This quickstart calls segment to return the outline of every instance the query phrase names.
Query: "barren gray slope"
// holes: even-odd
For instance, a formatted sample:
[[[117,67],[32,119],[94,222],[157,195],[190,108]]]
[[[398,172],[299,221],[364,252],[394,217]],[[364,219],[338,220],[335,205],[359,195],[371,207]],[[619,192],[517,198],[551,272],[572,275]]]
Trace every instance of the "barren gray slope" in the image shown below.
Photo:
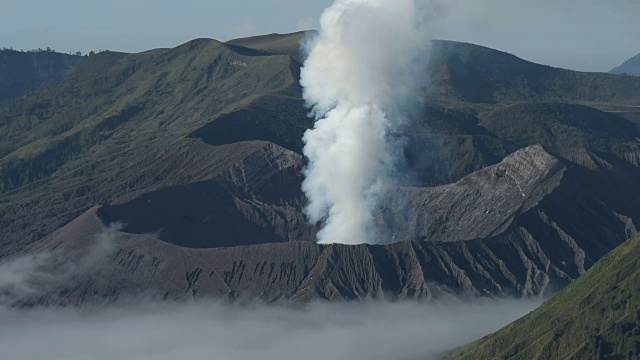
[[[531,146],[508,156],[499,164],[476,172],[453,184],[429,188],[400,188],[388,195],[386,206],[389,210],[383,217],[382,229],[387,228],[394,229],[395,241],[407,240],[452,241],[486,238],[504,232],[512,222],[515,216],[525,212],[535,205],[557,187],[566,169],[561,161],[548,153],[541,146]]]
[[[220,297],[244,301],[250,300],[307,302],[319,299],[334,300],[380,298],[413,298],[426,300],[448,294],[463,296],[539,295],[551,288],[555,290],[576,278],[612,249],[637,232],[640,215],[635,197],[624,195],[637,184],[624,176],[603,179],[598,171],[590,170],[550,155],[538,145],[517,152],[499,164],[482,170],[453,185],[419,190],[430,203],[417,204],[412,213],[421,214],[427,206],[435,209],[433,213],[454,216],[463,219],[474,214],[479,220],[458,226],[456,218],[441,223],[441,228],[433,227],[438,241],[430,241],[428,235],[419,241],[408,241],[382,246],[323,246],[308,242],[286,242],[247,246],[200,249],[180,247],[147,235],[116,233],[114,247],[105,257],[105,264],[98,277],[88,273],[74,275],[74,280],[50,287],[45,293],[21,301],[22,305],[51,304],[77,305],[87,302],[119,301],[129,295],[145,293],[168,299],[180,299],[186,297]],[[59,258],[62,263],[91,248],[96,235],[108,229],[97,214],[100,208],[93,209],[32,247],[27,252],[52,251],[66,255]],[[490,203],[482,194],[489,187],[504,189],[511,197]],[[501,215],[495,220],[483,220],[487,209]],[[462,205],[467,197],[454,194],[465,194],[475,200]],[[452,196],[439,196],[439,191]],[[237,183],[252,184],[251,180]]]

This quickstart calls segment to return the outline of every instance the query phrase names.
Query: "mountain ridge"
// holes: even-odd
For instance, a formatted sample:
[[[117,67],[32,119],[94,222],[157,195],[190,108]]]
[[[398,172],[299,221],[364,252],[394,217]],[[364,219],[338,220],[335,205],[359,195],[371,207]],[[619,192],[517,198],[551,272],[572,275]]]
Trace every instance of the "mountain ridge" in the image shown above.
[[[592,102],[618,100],[622,103],[638,103],[639,83],[636,78],[603,73],[582,72],[551,67],[530,62],[508,53],[477,45],[447,41],[435,41],[432,50],[432,59],[429,65],[431,73],[431,88],[427,92],[427,100],[439,101],[443,98],[455,99],[459,101],[491,104],[503,102],[511,103],[519,101],[548,101],[552,100],[577,102],[581,101]]]
[[[406,141],[407,179],[382,202],[376,224],[388,244],[377,247],[333,247],[325,251],[313,243],[317,229],[307,225],[302,210],[306,201],[300,189],[304,164],[301,136],[311,126],[299,84],[300,64],[289,51],[297,50],[300,34],[272,35],[226,44],[211,39],[198,39],[173,48],[134,54],[104,52],[93,56],[59,82],[0,105],[0,254],[8,256],[26,248],[44,248],[57,238],[71,254],[90,243],[95,232],[106,231],[110,222],[129,223],[118,234],[131,241],[122,242],[123,255],[137,253],[137,259],[122,257],[108,268],[115,271],[111,285],[93,285],[82,281],[73,283],[74,288],[92,293],[51,291],[52,299],[30,299],[39,303],[81,303],[83,298],[101,300],[143,287],[153,270],[153,256],[164,259],[172,286],[154,277],[155,286],[175,300],[186,293],[254,299],[266,291],[265,301],[345,300],[378,297],[430,299],[439,296],[537,296],[567,284],[639,229],[640,205],[635,186],[640,180],[640,144],[632,117],[634,79],[630,77],[573,72],[532,65],[509,55],[467,45],[440,43],[448,51],[434,57],[435,76],[448,81],[426,91],[423,101],[409,104],[406,115],[414,121],[396,135]],[[192,275],[205,268],[217,272],[226,283],[208,281],[194,286]],[[517,86],[492,64],[496,55],[514,78],[529,79],[526,87]],[[238,269],[238,263],[274,269],[249,281],[248,268]],[[476,75],[467,85],[456,83],[469,71]],[[605,84],[603,94],[593,98],[594,84]],[[308,293],[297,290],[303,280],[309,285]],[[308,264],[295,256],[298,250],[307,255]],[[477,86],[490,84],[485,98]],[[311,264],[316,268],[313,282],[308,278]],[[92,234],[82,233],[84,218]],[[538,89],[533,83],[554,80]],[[183,261],[194,256],[193,267]],[[155,254],[149,258],[144,253],[152,248]],[[77,239],[61,239],[62,233]],[[500,197],[491,191],[502,188]]]

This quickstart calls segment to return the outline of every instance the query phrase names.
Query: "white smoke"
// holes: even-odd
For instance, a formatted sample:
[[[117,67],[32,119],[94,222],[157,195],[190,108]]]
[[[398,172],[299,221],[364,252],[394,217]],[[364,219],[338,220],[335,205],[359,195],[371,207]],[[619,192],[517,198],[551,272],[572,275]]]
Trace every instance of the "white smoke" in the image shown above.
[[[308,57],[300,75],[304,97],[317,120],[313,129],[304,134],[304,153],[309,161],[302,188],[309,200],[306,213],[311,223],[326,222],[318,237],[319,243],[340,243],[349,244],[374,243],[378,241],[373,231],[374,214],[379,199],[392,182],[390,174],[399,158],[401,146],[388,138],[403,122],[398,110],[404,102],[412,100],[424,79],[422,71],[425,67],[430,39],[427,18],[429,4],[418,0],[336,0],[322,15],[320,32],[308,45]]]

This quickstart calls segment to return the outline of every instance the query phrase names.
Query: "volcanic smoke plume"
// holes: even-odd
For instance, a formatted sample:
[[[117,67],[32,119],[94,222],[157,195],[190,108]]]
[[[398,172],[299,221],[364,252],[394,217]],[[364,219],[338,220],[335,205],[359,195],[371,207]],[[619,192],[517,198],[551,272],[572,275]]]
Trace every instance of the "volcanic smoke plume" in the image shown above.
[[[326,222],[318,235],[318,242],[354,244],[379,242],[374,230],[374,215],[380,198],[393,180],[392,173],[401,156],[402,144],[389,136],[402,124],[401,105],[417,94],[423,79],[421,70],[425,67],[430,36],[426,26],[426,4],[417,0],[338,0],[322,14],[320,32],[308,45],[308,57],[302,70],[301,77],[305,100],[317,120],[313,129],[306,132],[303,139],[305,143],[304,152],[309,161],[302,188],[309,200],[306,213],[311,223]]]

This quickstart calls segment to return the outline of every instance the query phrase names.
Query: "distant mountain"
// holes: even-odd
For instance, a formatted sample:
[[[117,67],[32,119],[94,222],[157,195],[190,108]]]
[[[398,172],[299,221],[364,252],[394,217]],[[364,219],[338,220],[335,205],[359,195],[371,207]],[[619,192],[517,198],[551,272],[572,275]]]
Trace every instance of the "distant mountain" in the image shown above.
[[[277,300],[344,299],[382,297],[430,299],[444,294],[471,296],[536,295],[567,285],[639,229],[640,133],[632,119],[640,104],[640,78],[556,69],[534,64],[502,52],[468,44],[436,41],[430,67],[433,71],[422,101],[409,104],[407,114],[413,121],[395,135],[406,141],[407,180],[384,200],[377,223],[391,244],[380,247],[323,247],[312,243],[317,229],[306,225],[302,211],[305,201],[300,190],[303,165],[301,136],[312,124],[301,96],[299,43],[305,33],[239,39],[225,43],[201,38],[171,49],[159,49],[136,54],[105,52],[90,57],[61,80],[0,104],[0,257],[38,248],[56,248],[74,253],[112,222],[123,221],[129,225],[121,231],[123,254],[137,254],[135,258],[118,258],[109,295],[145,287],[158,258],[165,266],[152,285],[176,299],[190,289],[192,294]],[[62,301],[81,303],[88,292],[64,293]],[[184,274],[208,270],[209,280],[198,284]],[[105,289],[86,285],[98,299]],[[187,263],[175,254],[195,259]]]
[[[640,237],[635,237],[610,253],[584,275],[530,314],[495,333],[462,348],[449,356],[449,359],[626,359],[640,359]]]
[[[245,48],[228,46],[213,40],[199,39],[170,50],[163,49],[137,54],[103,52],[91,57],[62,81],[21,98],[9,101],[0,106],[0,191],[6,193],[0,206],[0,228],[5,242],[20,238],[32,241],[51,231],[31,222],[34,218],[49,219],[52,227],[63,225],[96,203],[107,202],[167,185],[183,182],[190,177],[184,172],[171,181],[165,169],[175,156],[201,157],[202,140],[191,136],[225,114],[248,107],[257,100],[279,99],[299,96],[298,64],[288,56],[268,55]],[[33,205],[44,212],[33,216],[13,208],[36,193],[43,195]],[[293,103],[298,109],[300,126],[310,122],[298,99]],[[29,222],[33,223],[20,231],[8,230]],[[145,167],[149,171],[147,180],[142,179]],[[243,127],[240,132],[257,133]]]
[[[638,54],[612,70],[611,71],[612,74],[626,74],[636,76],[640,76],[640,54]]]
[[[11,98],[19,97],[27,93],[37,89],[43,85],[60,80],[68,74],[79,65],[85,61],[86,57],[58,53],[51,51],[39,51],[23,52],[5,49],[0,51],[0,102],[4,101]]]

